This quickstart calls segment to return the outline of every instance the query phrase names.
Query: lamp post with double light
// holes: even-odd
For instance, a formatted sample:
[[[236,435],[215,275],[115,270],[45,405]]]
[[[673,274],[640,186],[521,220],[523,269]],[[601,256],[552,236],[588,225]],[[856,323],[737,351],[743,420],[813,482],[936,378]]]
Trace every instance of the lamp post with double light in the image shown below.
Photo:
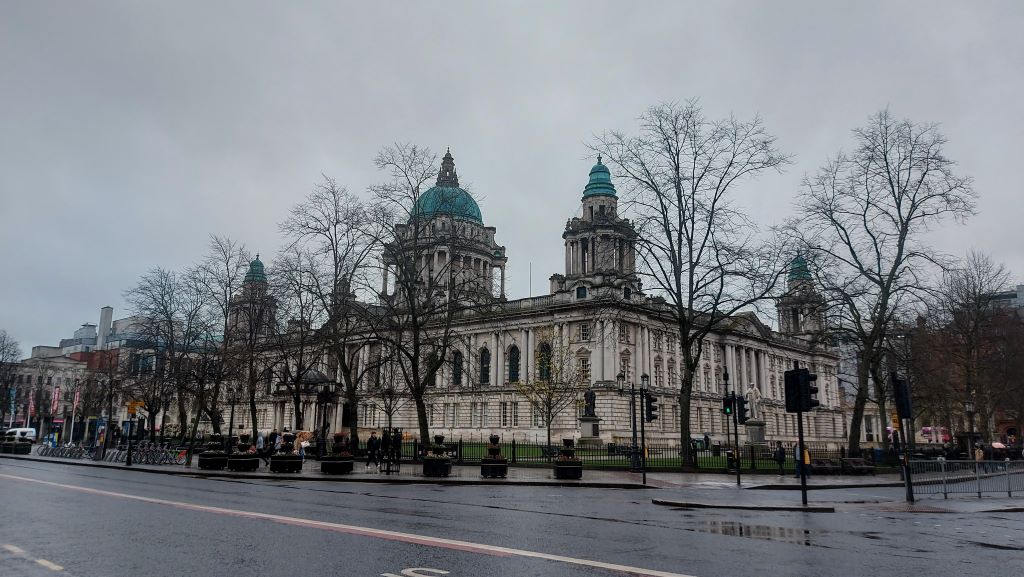
[[[629,404],[631,416],[632,442],[630,449],[630,468],[631,472],[637,472],[641,470],[641,464],[637,434],[636,401],[636,390],[635,383],[630,382],[629,387],[629,391],[630,399]],[[621,371],[617,376],[618,392],[620,396],[626,393],[624,385],[626,377]]]

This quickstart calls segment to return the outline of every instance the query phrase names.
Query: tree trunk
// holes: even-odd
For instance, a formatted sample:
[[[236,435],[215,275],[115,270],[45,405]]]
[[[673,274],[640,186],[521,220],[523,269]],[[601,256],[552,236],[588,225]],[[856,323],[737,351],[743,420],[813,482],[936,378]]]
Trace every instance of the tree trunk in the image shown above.
[[[297,388],[293,390],[292,399],[295,410],[294,412],[293,431],[303,430],[304,424],[304,417],[302,405],[302,400],[300,390],[302,389]],[[301,385],[296,384],[295,387],[299,387]]]
[[[691,411],[692,387],[696,362],[689,351],[684,351],[683,364],[685,368],[681,382],[679,396],[681,459],[681,468],[685,469],[698,467],[696,455],[692,449],[691,438]],[[685,346],[685,340],[680,339],[681,346]]]
[[[865,408],[868,398],[868,381],[869,377],[867,364],[861,354],[858,366],[858,382],[853,412],[851,417],[848,441],[848,455],[852,457],[859,457],[861,453],[860,439]]]
[[[358,447],[359,438],[358,433],[358,405],[353,401],[350,395],[349,399],[345,406],[345,412],[348,423],[350,438],[350,444],[355,447]],[[389,416],[389,427],[391,421]]]
[[[430,443],[429,424],[427,417],[425,403],[422,394],[413,394],[414,398],[417,414],[419,432],[422,446]]]

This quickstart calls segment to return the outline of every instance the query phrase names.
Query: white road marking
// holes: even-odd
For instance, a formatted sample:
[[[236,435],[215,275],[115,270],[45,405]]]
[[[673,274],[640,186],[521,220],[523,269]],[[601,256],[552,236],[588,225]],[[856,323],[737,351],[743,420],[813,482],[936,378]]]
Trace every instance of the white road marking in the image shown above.
[[[174,507],[183,509],[272,521],[284,524],[302,526],[350,534],[423,545],[505,557],[512,556],[540,559],[573,565],[603,569],[615,572],[646,577],[696,577],[690,575],[539,552],[400,532],[257,512],[223,508],[115,492],[4,474],[0,474],[1,478],[34,483],[82,492]]]
[[[40,565],[48,569],[55,571],[62,571],[63,567],[44,559],[36,559],[35,562]]]
[[[17,555],[25,555],[25,550],[13,545],[5,544],[1,546],[6,550]]]

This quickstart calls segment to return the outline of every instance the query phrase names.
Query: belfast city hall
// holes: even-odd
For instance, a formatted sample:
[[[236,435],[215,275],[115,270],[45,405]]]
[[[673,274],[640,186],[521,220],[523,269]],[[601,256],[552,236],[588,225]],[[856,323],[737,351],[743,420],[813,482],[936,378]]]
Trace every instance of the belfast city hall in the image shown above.
[[[451,322],[452,343],[423,397],[430,430],[451,439],[478,438],[495,432],[506,439],[542,439],[546,431],[542,412],[523,394],[521,384],[552,370],[537,360],[555,355],[571,366],[580,379],[579,400],[558,413],[552,425],[552,438],[583,437],[602,442],[623,442],[631,436],[630,385],[640,387],[642,378],[660,403],[660,417],[647,425],[647,439],[670,442],[680,438],[679,397],[682,357],[671,319],[658,313],[657,301],[644,293],[635,267],[637,234],[631,222],[618,214],[618,195],[610,172],[599,157],[582,189],[579,211],[568,219],[563,232],[565,270],[551,275],[548,295],[510,300],[505,297],[505,248],[496,242],[496,228],[487,226],[477,201],[460,186],[451,152],[443,158],[435,186],[417,197],[409,223],[397,224],[394,239],[409,238],[415,231],[445,239],[413,256],[426,276],[445,269],[464,291],[500,304],[476,315],[471,308]],[[842,395],[837,378],[837,355],[819,339],[823,323],[806,264],[798,261],[790,269],[785,287],[777,296],[778,330],[773,330],[752,313],[740,313],[704,340],[700,366],[694,377],[690,419],[691,435],[726,442],[727,420],[722,411],[722,394],[734,390],[749,399],[755,420],[763,423],[764,441],[796,441],[796,417],[784,411],[783,372],[798,363],[818,374],[820,408],[805,416],[805,432],[812,441],[839,445],[845,438]],[[361,383],[357,422],[362,436],[389,423],[410,432],[418,430],[415,404],[375,397],[375,387]],[[280,390],[259,409],[259,427],[283,429],[293,422],[292,399]],[[352,426],[339,399],[321,409],[313,395],[304,413],[335,428]],[[380,299],[396,293],[397,269],[384,268]],[[362,363],[371,362],[371,348],[363,348]],[[748,433],[740,426],[741,443]],[[728,390],[722,376],[729,374]],[[337,380],[325,369],[325,378]],[[585,411],[590,422],[580,421]]]

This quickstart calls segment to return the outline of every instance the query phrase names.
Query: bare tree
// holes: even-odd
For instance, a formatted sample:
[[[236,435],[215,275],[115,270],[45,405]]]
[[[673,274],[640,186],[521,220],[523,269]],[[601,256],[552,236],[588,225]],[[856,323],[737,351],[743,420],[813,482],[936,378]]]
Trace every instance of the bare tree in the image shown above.
[[[430,438],[425,396],[443,366],[455,340],[454,320],[466,311],[480,308],[495,302],[485,276],[462,262],[471,245],[464,230],[471,225],[457,216],[464,197],[450,193],[458,184],[451,155],[447,153],[436,180],[442,192],[430,200],[436,204],[428,210],[422,210],[419,200],[425,186],[435,173],[435,157],[429,150],[408,144],[398,144],[382,149],[375,161],[377,167],[390,173],[392,179],[371,189],[379,202],[373,216],[381,221],[375,228],[381,235],[383,290],[378,305],[367,311],[374,337],[393,353],[392,361],[399,367],[416,409],[420,439],[425,440]],[[390,272],[394,274],[394,291],[388,292]]]
[[[536,373],[513,383],[517,392],[525,398],[540,417],[546,430],[547,446],[551,447],[551,433],[554,421],[568,409],[577,407],[584,391],[589,383],[589,377],[583,369],[571,347],[550,328],[538,331],[538,344],[535,354]]]
[[[251,262],[250,255],[243,244],[226,237],[211,235],[209,253],[199,265],[188,273],[205,289],[209,305],[209,319],[217,325],[217,334],[221,336],[218,347],[220,360],[208,359],[209,350],[205,349],[208,373],[205,377],[210,388],[202,395],[204,402],[202,408],[210,419],[215,433],[219,433],[223,417],[220,405],[222,386],[232,375],[235,365],[229,362],[231,341],[226,337],[231,329],[232,299],[242,291],[246,275]]]
[[[294,407],[294,430],[303,430],[310,427],[305,420],[303,401],[308,394],[315,393],[309,386],[326,384],[318,370],[323,361],[324,343],[318,329],[326,319],[325,312],[320,306],[320,301],[312,289],[315,285],[314,270],[310,255],[293,246],[278,259],[273,285],[273,290],[280,315],[286,320],[284,330],[276,330],[268,334],[268,342],[277,364],[276,370],[287,390]]]
[[[720,120],[707,119],[697,101],[682,104],[668,103],[649,108],[639,119],[639,132],[634,136],[614,131],[601,136],[591,148],[610,160],[626,190],[625,207],[633,215],[637,232],[638,271],[653,294],[664,298],[665,306],[657,305],[659,316],[666,315],[679,340],[682,355],[679,405],[684,466],[696,466],[696,456],[691,449],[690,421],[693,384],[704,349],[705,338],[731,320],[730,316],[763,302],[776,290],[782,270],[783,243],[759,235],[755,224],[733,203],[733,192],[739,182],[783,167],[789,160],[775,147],[775,139],[766,132],[759,117],[744,121],[731,117]]]
[[[887,334],[901,311],[922,297],[927,271],[944,258],[925,242],[924,233],[949,217],[958,221],[973,213],[975,196],[969,179],[954,173],[954,163],[942,153],[946,140],[934,125],[894,119],[887,110],[873,115],[865,127],[854,130],[855,148],[850,154],[840,153],[817,173],[805,177],[798,205],[798,215],[790,227],[814,267],[815,275],[829,307],[833,328],[856,345],[859,362],[855,401],[849,431],[849,451],[858,454],[864,410],[873,390],[881,413],[885,414],[885,379],[881,366]]]
[[[19,368],[19,362],[21,358],[21,351],[19,343],[4,330],[0,330],[0,426],[4,425],[8,410],[13,405],[17,395],[15,387],[16,374]]]
[[[386,362],[378,363],[379,367],[374,373],[367,395],[371,404],[385,414],[387,428],[393,428],[394,416],[409,402],[410,398],[400,369],[395,362]]]
[[[359,384],[373,367],[373,363],[359,363],[371,341],[367,339],[370,311],[358,298],[359,291],[369,298],[375,294],[366,288],[372,284],[371,256],[380,252],[378,241],[383,235],[378,227],[389,221],[373,214],[373,210],[330,178],[325,177],[303,201],[294,206],[279,228],[289,241],[289,249],[303,248],[307,255],[309,291],[316,300],[325,319],[320,335],[337,368],[342,383],[351,442],[358,444],[358,408],[360,400]]]

